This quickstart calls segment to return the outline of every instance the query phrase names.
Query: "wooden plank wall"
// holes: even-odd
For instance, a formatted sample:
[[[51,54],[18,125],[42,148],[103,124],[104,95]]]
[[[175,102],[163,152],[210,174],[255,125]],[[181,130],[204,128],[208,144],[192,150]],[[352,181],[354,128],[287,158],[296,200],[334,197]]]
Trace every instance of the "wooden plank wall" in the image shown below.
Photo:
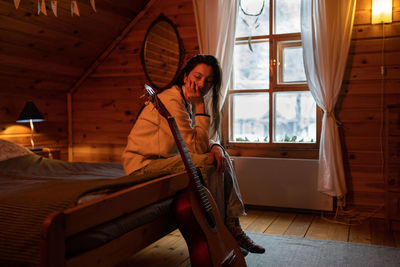
[[[342,90],[337,107],[337,119],[341,121],[340,132],[342,139],[343,155],[349,195],[347,200],[349,205],[375,212],[373,216],[383,216],[384,192],[382,140],[384,131],[383,110],[386,104],[400,103],[400,0],[393,0],[393,23],[384,25],[371,25],[371,0],[358,0],[350,52]],[[153,20],[162,12],[176,24],[184,44],[187,59],[198,52],[197,38],[191,0],[175,0],[170,2],[160,1],[156,3],[105,61],[82,85],[73,97],[73,159],[87,161],[119,161],[128,134],[142,101],[138,99],[142,92],[142,86],[146,79],[142,70],[139,55],[146,30]],[[382,58],[384,59],[385,75],[381,75]]]
[[[147,81],[140,60],[140,53],[146,32],[151,23],[162,13],[170,19],[176,25],[184,46],[186,60],[199,52],[197,34],[192,3],[192,0],[179,0],[165,1],[159,0],[154,2],[148,11],[138,22],[128,34],[103,62],[87,78],[72,96],[73,126],[73,153],[72,157],[74,161],[120,161],[122,152],[126,144],[127,138],[139,109],[145,100],[139,98],[144,93],[143,84]]]
[[[371,0],[358,0],[350,52],[342,90],[337,107],[337,118],[341,122],[340,131],[342,137],[343,155],[349,193],[348,205],[378,212],[373,216],[383,216],[384,192],[382,140],[384,131],[383,110],[386,104],[400,103],[400,0],[393,1],[393,23],[384,25],[371,25]],[[170,2],[162,1],[157,2],[106,60],[81,86],[73,98],[73,139],[74,143],[73,160],[96,161],[119,161],[128,134],[142,101],[138,99],[142,92],[142,86],[146,79],[143,73],[139,55],[146,30],[153,20],[162,12],[176,24],[184,44],[187,58],[198,52],[197,38],[191,0],[175,0]],[[381,75],[382,56],[384,60],[385,76]]]
[[[384,131],[383,109],[386,104],[400,104],[400,0],[393,0],[393,24],[370,25],[371,0],[358,0],[353,34],[347,68],[344,79],[343,88],[337,107],[337,118],[342,124],[340,128],[348,189],[348,204],[378,211],[374,216],[381,216],[384,203],[384,191],[382,142]],[[186,59],[199,52],[192,4],[192,0],[182,0],[164,1],[158,0],[121,43],[117,46],[106,60],[85,80],[72,97],[73,117],[73,161],[120,161],[120,157],[133,122],[143,101],[138,98],[142,93],[142,87],[146,80],[140,61],[140,52],[146,31],[152,21],[162,12],[176,24],[184,45]],[[50,90],[42,90],[33,94],[30,90],[15,92],[2,90],[0,101],[0,114],[2,123],[0,127],[0,137],[29,146],[30,130],[27,124],[16,125],[15,121],[27,100],[33,100],[40,110],[47,117],[45,122],[34,124],[39,134],[35,140],[43,146],[64,148],[62,158],[66,159],[67,126],[66,117],[66,95],[55,94]],[[385,76],[381,75],[382,61],[385,68]]]
[[[371,0],[357,0],[356,13],[349,57],[342,90],[337,107],[337,118],[342,124],[339,128],[341,134],[346,177],[349,194],[347,199],[350,206],[357,206],[359,211],[364,209],[371,214],[376,212],[373,216],[383,216],[384,195],[383,158],[384,121],[383,114],[385,105],[400,103],[400,0],[393,0],[393,23],[371,25]],[[384,66],[385,74],[381,75],[381,66]]]

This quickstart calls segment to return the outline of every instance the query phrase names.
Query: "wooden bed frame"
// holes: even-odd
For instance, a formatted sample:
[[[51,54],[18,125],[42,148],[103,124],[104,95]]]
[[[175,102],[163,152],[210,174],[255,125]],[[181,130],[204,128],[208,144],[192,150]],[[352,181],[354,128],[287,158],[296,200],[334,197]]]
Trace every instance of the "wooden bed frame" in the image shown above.
[[[67,259],[65,255],[66,253],[66,242],[67,238],[75,234],[112,220],[122,215],[131,213],[142,208],[173,196],[177,194],[188,186],[189,180],[186,172],[165,176],[148,181],[114,193],[100,199],[96,200],[68,209],[54,212],[47,217],[42,225],[41,238],[41,266],[57,267],[66,266],[110,266],[118,263],[131,256],[138,251],[168,234],[176,228],[174,219],[171,214],[162,216],[151,222],[141,226],[100,247]]]

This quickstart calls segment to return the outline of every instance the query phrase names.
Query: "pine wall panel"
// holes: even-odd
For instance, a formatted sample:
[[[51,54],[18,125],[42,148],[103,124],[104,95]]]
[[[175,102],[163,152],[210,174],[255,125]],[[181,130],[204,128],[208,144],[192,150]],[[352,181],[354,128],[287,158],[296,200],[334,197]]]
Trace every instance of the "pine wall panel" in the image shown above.
[[[384,201],[383,157],[384,120],[383,115],[385,105],[400,103],[400,0],[393,1],[393,24],[371,25],[371,0],[358,0],[350,50],[342,90],[337,105],[336,111],[342,143],[345,171],[349,193],[347,201],[349,205],[377,211],[373,216],[382,216]],[[185,60],[198,52],[197,34],[193,15],[192,0],[176,0],[174,1],[158,1],[104,61],[88,78],[73,96],[73,159],[89,161],[119,161],[129,132],[143,100],[138,97],[142,94],[142,86],[146,80],[140,62],[140,51],[145,34],[152,21],[162,12],[176,24],[185,49]],[[380,74],[382,64],[385,68],[385,75]]]
[[[385,106],[389,104],[400,104],[400,0],[393,0],[393,23],[371,25],[371,0],[358,0],[357,4],[352,38],[343,87],[336,109],[337,118],[341,124],[339,128],[342,139],[343,156],[345,165],[345,172],[349,194],[347,200],[349,205],[375,212],[373,216],[383,217],[385,195],[385,186],[383,174],[384,158],[384,129],[385,125],[384,114]],[[381,72],[381,65],[386,69],[383,76]]]
[[[346,179],[349,192],[347,202],[352,206],[369,208],[378,211],[374,216],[382,216],[384,201],[384,187],[383,169],[384,107],[389,104],[400,104],[400,0],[393,0],[393,23],[374,25],[370,24],[371,14],[371,0],[358,0],[350,50],[341,93],[336,108],[336,117],[340,123],[339,130],[341,137]],[[110,161],[119,162],[127,137],[141,105],[145,101],[139,97],[143,94],[143,85],[146,81],[140,60],[140,53],[146,32],[151,23],[163,12],[176,25],[184,46],[186,60],[199,52],[196,27],[193,13],[192,0],[173,0],[169,1],[155,0],[154,3],[128,33],[72,94],[72,161]],[[89,29],[76,33],[77,37],[55,29],[39,21],[39,25],[20,31],[16,28],[13,38],[9,38],[8,43],[1,46],[3,56],[0,61],[0,73],[3,85],[11,85],[1,90],[0,105],[0,137],[29,146],[30,134],[29,124],[16,124],[15,121],[27,100],[33,100],[46,118],[45,122],[35,124],[37,132],[34,140],[43,147],[61,148],[62,158],[67,160],[67,98],[64,87],[70,88],[77,79],[76,72],[71,66],[79,65],[87,67],[89,62],[81,65],[76,57],[60,57],[72,49],[77,49],[85,44],[88,49],[95,44]],[[46,51],[43,47],[49,46],[54,42],[54,38],[68,38],[58,47],[52,47],[55,59],[60,54],[59,60],[50,60],[36,68],[35,63],[40,64],[39,58],[47,56]],[[18,57],[9,57],[15,49],[21,51],[20,55],[33,56],[25,61],[30,70],[23,73],[19,73]],[[45,80],[42,73],[58,63],[64,67],[52,69],[57,76],[49,75]],[[4,18],[9,22],[26,24],[12,17]],[[29,42],[26,36],[36,37],[34,42]],[[385,66],[385,75],[381,74],[381,65]],[[50,27],[41,35],[40,30],[45,27]],[[0,28],[0,36],[8,32]],[[108,23],[103,27],[113,27]],[[251,148],[244,153],[252,153]]]

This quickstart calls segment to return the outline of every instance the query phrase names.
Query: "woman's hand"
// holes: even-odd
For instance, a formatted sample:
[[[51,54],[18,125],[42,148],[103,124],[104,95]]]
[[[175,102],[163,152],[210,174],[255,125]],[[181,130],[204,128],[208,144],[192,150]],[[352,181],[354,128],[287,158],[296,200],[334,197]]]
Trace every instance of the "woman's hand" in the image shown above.
[[[210,162],[212,165],[216,161],[217,166],[216,170],[221,173],[225,171],[225,155],[223,149],[218,145],[214,145],[211,150]]]
[[[195,104],[200,103],[204,103],[204,96],[196,82],[193,81],[189,78],[187,78],[185,84],[186,91],[186,95],[185,95],[188,101]]]
[[[189,78],[187,78],[185,82],[185,98],[195,106],[196,113],[205,113],[204,95],[197,84]]]

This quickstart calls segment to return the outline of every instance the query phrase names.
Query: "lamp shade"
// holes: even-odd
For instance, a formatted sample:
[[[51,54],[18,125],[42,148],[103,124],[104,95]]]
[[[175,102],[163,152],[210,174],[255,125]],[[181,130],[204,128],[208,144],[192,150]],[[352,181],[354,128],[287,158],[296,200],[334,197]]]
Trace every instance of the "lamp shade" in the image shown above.
[[[32,121],[33,122],[39,122],[44,121],[44,118],[35,105],[32,101],[29,101],[25,104],[24,108],[18,118],[16,122],[21,123],[25,123],[30,122],[31,119]]]

